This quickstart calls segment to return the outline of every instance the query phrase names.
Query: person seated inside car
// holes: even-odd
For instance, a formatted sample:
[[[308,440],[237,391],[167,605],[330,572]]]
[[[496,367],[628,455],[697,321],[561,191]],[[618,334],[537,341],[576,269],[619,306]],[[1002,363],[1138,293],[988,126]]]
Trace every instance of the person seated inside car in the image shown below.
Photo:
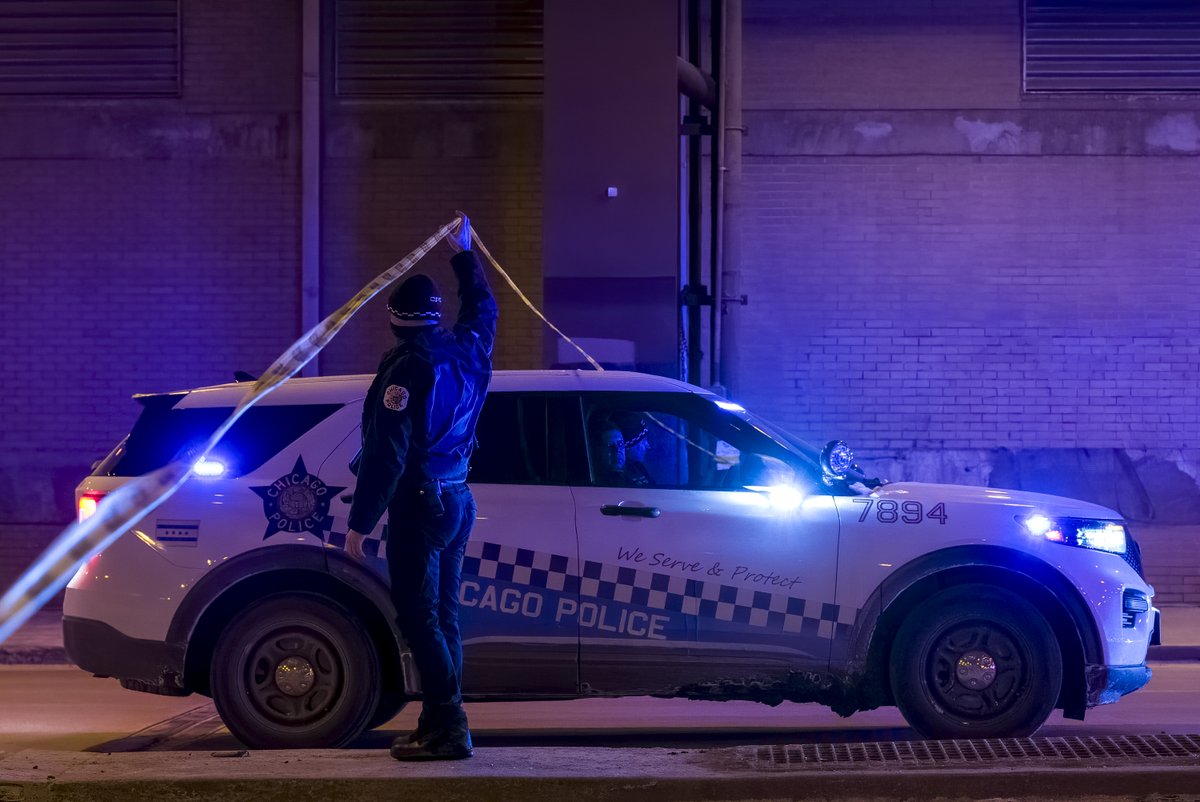
[[[625,442],[621,429],[610,419],[606,417],[599,420],[593,428],[592,441],[593,447],[592,462],[594,478],[597,484],[608,486],[623,486],[628,484],[625,473],[626,459]]]

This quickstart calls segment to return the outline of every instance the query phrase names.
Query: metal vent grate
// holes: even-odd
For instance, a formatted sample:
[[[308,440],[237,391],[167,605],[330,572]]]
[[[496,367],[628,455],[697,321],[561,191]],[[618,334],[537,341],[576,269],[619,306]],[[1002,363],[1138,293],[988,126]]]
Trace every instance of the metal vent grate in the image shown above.
[[[1106,766],[1122,763],[1143,764],[1148,761],[1193,763],[1200,758],[1200,735],[1158,735],[1154,736],[1058,737],[1014,739],[884,742],[747,747],[739,750],[740,762],[748,769],[759,770],[841,768],[846,766],[919,769],[946,766],[969,768],[1014,764],[1027,765],[1032,759],[1040,765],[1089,763],[1102,760]]]
[[[1127,547],[1126,552],[1122,555],[1126,562],[1135,570],[1139,577],[1145,578],[1142,561],[1140,546],[1133,538],[1126,527],[1127,541]]]
[[[336,0],[335,35],[336,93],[342,97],[412,97],[435,98],[541,96],[543,73],[543,13],[541,0]]]
[[[1060,92],[1104,93],[1184,93],[1200,91],[1200,3],[1188,0],[1024,0],[1024,90],[1029,93]]]
[[[86,96],[178,96],[180,92],[180,14],[178,0],[0,0],[0,94],[15,95]]]

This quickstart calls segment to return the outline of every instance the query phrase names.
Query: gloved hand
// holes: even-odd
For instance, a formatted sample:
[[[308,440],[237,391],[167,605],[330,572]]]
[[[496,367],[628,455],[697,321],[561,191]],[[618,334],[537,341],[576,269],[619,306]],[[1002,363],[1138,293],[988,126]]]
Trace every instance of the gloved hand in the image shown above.
[[[447,238],[447,241],[456,253],[462,251],[471,249],[471,230],[468,216],[460,210],[456,210],[456,214],[462,219],[456,230],[453,230]]]

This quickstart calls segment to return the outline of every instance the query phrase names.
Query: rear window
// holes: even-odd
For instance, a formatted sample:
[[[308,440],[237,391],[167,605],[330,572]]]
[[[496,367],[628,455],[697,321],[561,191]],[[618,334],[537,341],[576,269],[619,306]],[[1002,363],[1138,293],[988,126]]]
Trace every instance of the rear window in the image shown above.
[[[233,407],[216,407],[173,409],[180,397],[147,398],[144,409],[127,438],[94,470],[93,475],[108,476],[137,476],[159,468],[201,446],[233,411]],[[243,414],[214,450],[212,458],[225,464],[229,476],[239,476],[254,470],[341,407],[340,403],[321,405],[275,405],[254,407]]]

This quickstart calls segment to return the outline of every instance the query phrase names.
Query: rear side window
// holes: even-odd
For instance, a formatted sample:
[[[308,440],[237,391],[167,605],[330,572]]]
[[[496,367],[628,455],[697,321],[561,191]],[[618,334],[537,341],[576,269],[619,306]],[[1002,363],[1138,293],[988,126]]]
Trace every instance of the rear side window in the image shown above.
[[[494,393],[487,396],[476,430],[476,444],[471,457],[469,479],[473,483],[512,484],[555,484],[548,475],[548,448],[550,440],[548,434],[545,396],[527,396],[516,393]]]
[[[171,397],[147,399],[145,408],[128,436],[94,471],[94,475],[115,476],[137,476],[159,468],[201,446],[232,412],[233,407],[173,408],[178,399]],[[213,457],[225,464],[230,476],[239,476],[254,470],[341,407],[340,403],[320,405],[275,405],[254,407],[244,413],[215,449]]]

